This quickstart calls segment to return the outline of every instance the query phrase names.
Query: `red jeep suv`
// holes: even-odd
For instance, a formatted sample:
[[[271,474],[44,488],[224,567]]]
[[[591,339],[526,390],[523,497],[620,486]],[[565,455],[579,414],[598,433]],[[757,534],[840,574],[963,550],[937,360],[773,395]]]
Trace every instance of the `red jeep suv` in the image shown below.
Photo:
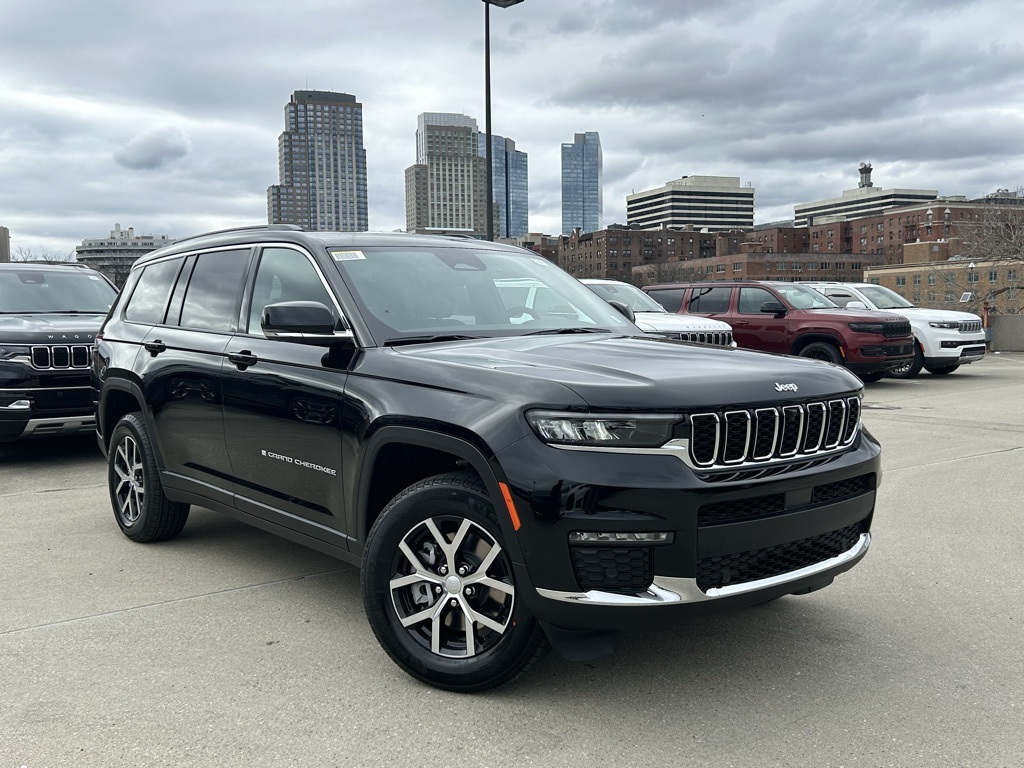
[[[804,356],[845,366],[865,381],[875,381],[885,376],[887,372],[910,361],[914,353],[914,340],[909,322],[905,317],[892,313],[842,308],[816,291],[797,283],[749,281],[662,284],[646,286],[642,289],[669,311],[713,317],[731,324],[737,346],[762,351]]]

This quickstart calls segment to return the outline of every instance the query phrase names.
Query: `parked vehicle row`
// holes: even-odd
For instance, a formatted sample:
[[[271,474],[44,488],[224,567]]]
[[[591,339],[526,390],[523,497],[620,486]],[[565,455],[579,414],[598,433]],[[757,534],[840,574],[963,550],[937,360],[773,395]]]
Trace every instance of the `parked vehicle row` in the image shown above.
[[[811,357],[846,366],[865,381],[875,381],[883,377],[914,378],[923,368],[933,374],[946,374],[985,356],[986,340],[981,318],[971,313],[919,308],[889,288],[868,283],[735,281],[649,285],[642,289],[668,310],[723,320],[731,325],[739,347]]]
[[[847,370],[810,360],[680,341],[644,331],[627,319],[636,310],[619,299],[613,307],[547,260],[523,249],[461,238],[390,234],[304,232],[281,225],[217,233],[181,241],[139,259],[101,329],[93,353],[98,439],[108,459],[108,483],[114,518],[124,535],[140,543],[172,538],[185,526],[192,503],[207,507],[360,566],[365,613],[382,648],[408,674],[435,686],[468,692],[497,686],[519,674],[551,644],[572,660],[610,653],[616,631],[818,590],[860,561],[869,548],[881,449],[861,423],[862,383]]]

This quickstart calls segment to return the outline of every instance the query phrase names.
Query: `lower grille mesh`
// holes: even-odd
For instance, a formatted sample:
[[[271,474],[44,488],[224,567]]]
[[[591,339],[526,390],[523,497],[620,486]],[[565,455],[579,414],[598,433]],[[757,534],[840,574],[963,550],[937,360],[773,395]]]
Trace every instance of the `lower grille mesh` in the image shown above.
[[[710,589],[765,579],[800,569],[839,555],[851,549],[856,543],[862,531],[862,523],[856,523],[844,528],[809,538],[757,550],[698,560],[697,577],[697,586],[705,592]]]
[[[633,594],[646,590],[653,581],[653,559],[650,547],[572,547],[571,551],[577,580],[584,591],[597,590],[616,593]]]

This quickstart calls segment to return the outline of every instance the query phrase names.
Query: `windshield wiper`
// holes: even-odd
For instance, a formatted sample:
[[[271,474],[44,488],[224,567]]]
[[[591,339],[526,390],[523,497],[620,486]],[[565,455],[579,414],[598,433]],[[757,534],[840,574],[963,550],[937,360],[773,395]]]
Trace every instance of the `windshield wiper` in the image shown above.
[[[569,334],[592,333],[612,333],[611,329],[606,328],[584,327],[568,327],[566,328],[547,329],[530,332],[522,335],[550,335]]]
[[[479,339],[484,337],[477,335],[449,334],[434,334],[432,335],[411,336],[403,337],[394,337],[386,339],[383,343],[387,346],[397,346],[411,344]]]

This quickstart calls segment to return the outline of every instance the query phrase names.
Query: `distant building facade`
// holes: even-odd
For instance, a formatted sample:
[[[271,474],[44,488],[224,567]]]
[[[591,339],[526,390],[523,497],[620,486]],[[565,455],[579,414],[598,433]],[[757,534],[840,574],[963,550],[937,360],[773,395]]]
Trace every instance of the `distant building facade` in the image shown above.
[[[492,203],[495,207],[494,222],[494,237],[499,238],[522,237],[528,233],[528,159],[527,153],[517,150],[514,140],[492,134],[492,170],[493,198]],[[479,138],[479,153],[486,160],[486,133],[480,133]]]
[[[406,214],[406,229],[411,232],[436,232],[463,233],[479,237],[486,236],[486,163],[481,154],[481,140],[475,119],[465,115],[450,113],[421,113],[418,117],[416,136],[416,163],[405,170]]]
[[[280,184],[270,186],[267,191],[268,221],[272,224],[281,223],[296,224],[310,231],[366,231],[368,227],[368,209],[366,156],[363,144],[362,105],[351,94],[322,91],[295,91],[285,106],[285,131],[278,137]]]
[[[119,287],[123,285],[135,261],[144,254],[177,241],[164,235],[135,234],[134,228],[123,229],[116,222],[108,237],[103,238],[85,239],[75,248],[76,260],[89,266],[105,275]]]
[[[871,180],[872,166],[863,162],[859,167],[860,179],[858,188],[844,191],[841,197],[795,205],[794,211],[794,222],[796,227],[804,227],[838,221],[863,218],[882,214],[890,209],[935,200],[938,196],[937,190],[907,189],[875,189]]]
[[[603,155],[599,134],[595,132],[575,133],[573,142],[561,144],[562,235],[569,236],[575,228],[584,233],[594,232],[604,227],[603,206]]]
[[[559,262],[560,237],[541,233],[529,233],[523,236],[508,238],[501,238],[500,242],[531,250],[556,264]]]
[[[701,176],[686,176],[668,182],[662,187],[628,195],[626,201],[628,224],[643,227],[665,226],[676,229],[688,226],[713,232],[753,227],[755,190],[750,183],[741,184],[739,177]]]

